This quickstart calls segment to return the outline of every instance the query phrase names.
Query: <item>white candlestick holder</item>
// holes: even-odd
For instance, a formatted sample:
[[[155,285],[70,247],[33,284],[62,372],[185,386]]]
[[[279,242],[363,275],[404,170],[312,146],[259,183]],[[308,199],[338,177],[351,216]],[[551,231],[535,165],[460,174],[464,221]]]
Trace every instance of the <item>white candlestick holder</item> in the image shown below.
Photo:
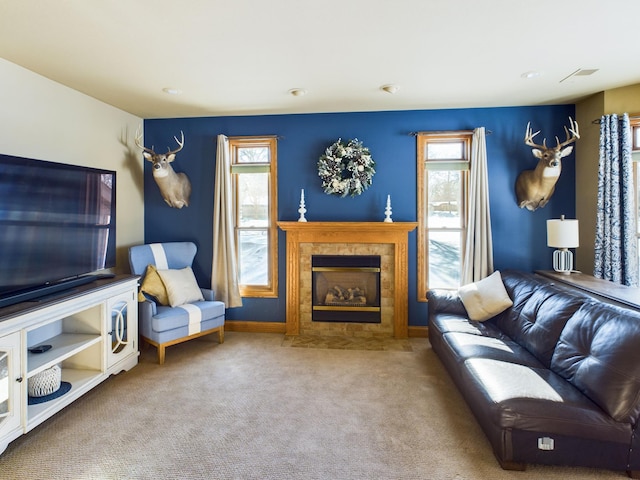
[[[385,217],[384,222],[392,223],[393,221],[391,218],[392,211],[391,204],[390,195],[388,195],[387,198],[386,206],[385,211]]]
[[[304,189],[302,189],[301,192],[300,203],[298,211],[300,214],[300,218],[299,216],[298,222],[307,222],[307,219],[305,218],[305,214],[307,211],[305,207],[304,193]]]

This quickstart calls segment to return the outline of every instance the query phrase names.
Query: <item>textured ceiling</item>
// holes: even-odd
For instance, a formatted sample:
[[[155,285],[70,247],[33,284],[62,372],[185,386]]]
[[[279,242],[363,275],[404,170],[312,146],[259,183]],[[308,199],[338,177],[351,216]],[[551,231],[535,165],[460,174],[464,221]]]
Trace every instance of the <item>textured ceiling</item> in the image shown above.
[[[570,103],[596,92],[640,82],[637,33],[640,22],[640,1],[634,0],[483,0],[231,0],[0,0],[0,57],[142,118],[357,111],[458,108]],[[379,88],[386,84],[396,84],[399,90],[392,95]],[[294,96],[288,92],[294,88],[306,89],[306,95]],[[180,96],[163,93],[165,87],[180,89]],[[528,80],[521,75],[532,70],[540,74]],[[598,70],[590,75],[572,75],[591,69]]]

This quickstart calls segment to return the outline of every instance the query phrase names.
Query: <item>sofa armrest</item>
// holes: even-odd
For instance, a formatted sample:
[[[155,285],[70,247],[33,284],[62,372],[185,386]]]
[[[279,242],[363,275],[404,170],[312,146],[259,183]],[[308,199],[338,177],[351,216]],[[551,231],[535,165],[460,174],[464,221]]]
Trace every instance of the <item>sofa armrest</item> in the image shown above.
[[[215,299],[214,295],[214,291],[210,289],[204,288],[200,288],[201,291],[205,301],[214,301]]]
[[[441,313],[449,313],[463,315],[467,315],[467,312],[457,292],[458,291],[438,290],[430,290],[427,292],[428,308],[430,314]]]

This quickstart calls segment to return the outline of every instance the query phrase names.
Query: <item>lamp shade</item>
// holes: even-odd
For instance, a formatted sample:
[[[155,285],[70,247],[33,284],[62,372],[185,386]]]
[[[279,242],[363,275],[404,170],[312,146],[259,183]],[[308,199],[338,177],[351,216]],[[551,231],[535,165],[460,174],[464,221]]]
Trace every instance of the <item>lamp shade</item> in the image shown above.
[[[574,248],[579,247],[579,227],[577,219],[562,219],[551,219],[547,220],[547,244],[549,247],[560,248]]]

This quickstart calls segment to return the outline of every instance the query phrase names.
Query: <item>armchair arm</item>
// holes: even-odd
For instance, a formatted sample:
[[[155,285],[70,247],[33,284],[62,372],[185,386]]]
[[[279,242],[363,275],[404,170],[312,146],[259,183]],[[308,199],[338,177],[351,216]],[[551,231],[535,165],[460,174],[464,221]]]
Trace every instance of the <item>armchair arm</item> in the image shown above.
[[[203,295],[205,301],[214,301],[215,299],[214,295],[214,291],[210,289],[204,288],[200,288],[201,291]]]
[[[139,318],[142,319],[147,318],[149,319],[154,316],[157,312],[157,307],[156,303],[151,300],[146,300],[143,302],[139,302],[138,305]]]

